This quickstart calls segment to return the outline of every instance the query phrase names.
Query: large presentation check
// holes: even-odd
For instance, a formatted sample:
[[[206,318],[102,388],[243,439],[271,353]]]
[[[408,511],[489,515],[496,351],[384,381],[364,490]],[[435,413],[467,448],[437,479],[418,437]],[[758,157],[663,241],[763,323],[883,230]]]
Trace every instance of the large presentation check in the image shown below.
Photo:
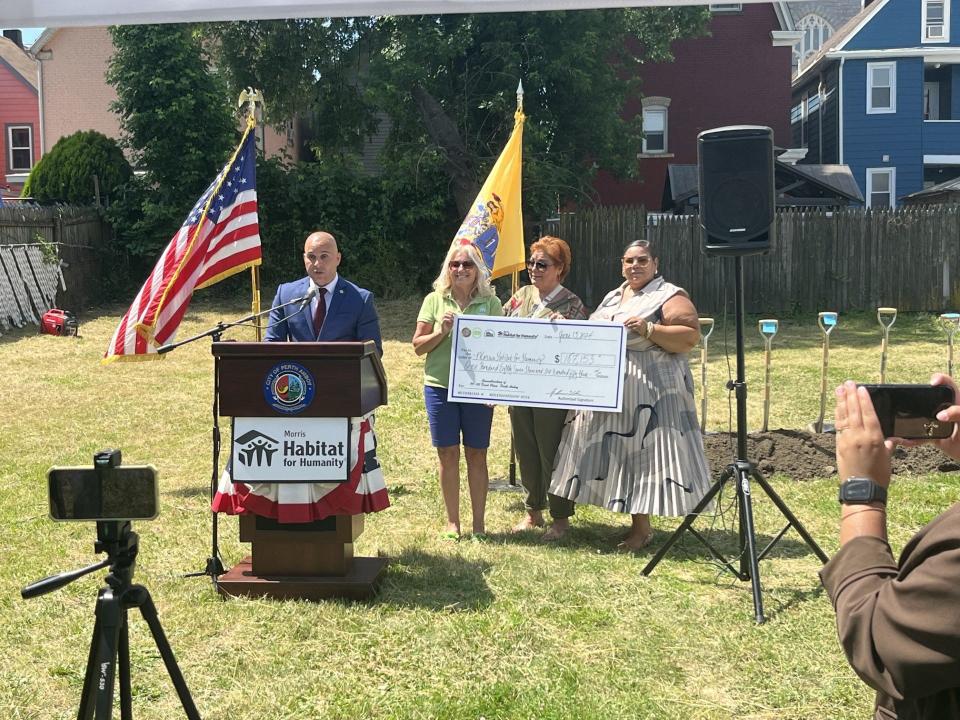
[[[483,316],[456,316],[452,332],[452,350],[448,397],[450,401],[562,408],[582,408],[619,412],[622,405],[626,329],[622,324],[521,318],[494,318]]]

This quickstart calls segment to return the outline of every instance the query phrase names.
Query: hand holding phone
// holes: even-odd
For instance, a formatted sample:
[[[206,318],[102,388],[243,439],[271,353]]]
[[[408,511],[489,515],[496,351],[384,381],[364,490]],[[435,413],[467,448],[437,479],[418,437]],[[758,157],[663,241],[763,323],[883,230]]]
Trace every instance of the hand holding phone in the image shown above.
[[[875,385],[865,384],[885,438],[899,438],[909,440],[940,440],[950,438],[954,433],[955,425],[954,421],[938,419],[938,415],[955,404],[954,388],[943,384],[930,385],[914,384],[889,384]]]
[[[950,388],[953,393],[953,400],[951,406],[940,412],[937,417],[942,421],[954,423],[954,431],[949,438],[938,440],[934,443],[945,453],[956,459],[960,460],[960,392],[953,378],[945,374],[935,373],[931,379],[931,384]]]
[[[869,478],[884,488],[889,484],[891,471],[890,460],[893,444],[884,438],[880,422],[868,392],[865,388],[848,379],[836,389],[836,404],[835,413],[837,470],[841,481],[854,477]]]

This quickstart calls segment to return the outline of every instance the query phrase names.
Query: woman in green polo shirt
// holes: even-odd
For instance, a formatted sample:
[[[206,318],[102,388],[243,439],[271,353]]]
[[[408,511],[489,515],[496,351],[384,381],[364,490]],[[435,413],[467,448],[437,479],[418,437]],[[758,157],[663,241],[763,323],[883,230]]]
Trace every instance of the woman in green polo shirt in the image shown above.
[[[418,315],[416,328],[412,341],[417,355],[426,355],[424,373],[424,395],[433,445],[437,450],[440,467],[440,482],[447,518],[445,537],[459,538],[461,530],[459,506],[460,487],[459,468],[460,446],[462,441],[466,463],[471,502],[473,538],[481,541],[486,539],[485,509],[488,486],[487,452],[494,408],[480,404],[451,402],[446,399],[451,356],[451,331],[455,314],[502,316],[502,308],[489,281],[489,273],[477,248],[471,245],[451,246],[439,275],[433,284],[434,290],[425,297]]]

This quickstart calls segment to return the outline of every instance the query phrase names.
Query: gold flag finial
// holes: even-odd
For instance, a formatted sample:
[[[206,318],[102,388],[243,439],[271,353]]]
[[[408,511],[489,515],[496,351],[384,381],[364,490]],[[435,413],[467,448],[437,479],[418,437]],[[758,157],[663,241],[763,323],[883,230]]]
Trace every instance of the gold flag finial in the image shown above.
[[[259,90],[248,87],[240,93],[238,100],[238,107],[242,107],[246,102],[247,108],[247,116],[248,122],[255,124],[258,120],[257,112],[259,108],[261,116],[265,108],[263,96]]]

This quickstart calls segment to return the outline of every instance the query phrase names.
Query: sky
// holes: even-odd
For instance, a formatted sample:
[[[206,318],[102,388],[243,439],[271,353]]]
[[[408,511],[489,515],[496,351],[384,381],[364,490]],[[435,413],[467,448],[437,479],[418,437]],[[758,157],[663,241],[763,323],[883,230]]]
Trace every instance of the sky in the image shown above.
[[[26,48],[29,48],[42,32],[45,28],[20,28],[23,35],[23,43]]]

